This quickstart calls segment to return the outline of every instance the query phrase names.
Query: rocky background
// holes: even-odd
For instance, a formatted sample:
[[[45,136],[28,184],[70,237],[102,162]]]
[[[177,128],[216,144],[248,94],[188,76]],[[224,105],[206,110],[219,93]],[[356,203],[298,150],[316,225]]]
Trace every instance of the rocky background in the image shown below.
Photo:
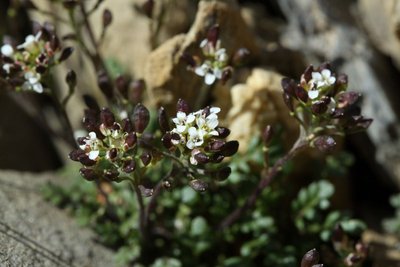
[[[143,78],[147,85],[147,103],[154,106],[164,105],[171,110],[178,98],[184,98],[193,104],[203,83],[202,79],[189,73],[180,59],[184,52],[200,53],[198,45],[211,25],[218,23],[221,29],[221,40],[228,52],[232,54],[237,48],[246,47],[250,52],[250,63],[236,72],[234,78],[224,85],[214,86],[208,102],[223,108],[225,122],[232,130],[232,138],[239,139],[241,152],[245,152],[249,138],[267,124],[282,124],[286,129],[288,144],[295,138],[297,127],[288,114],[281,98],[280,79],[285,76],[298,77],[307,65],[330,61],[337,71],[347,73],[350,79],[350,88],[363,93],[363,109],[366,116],[374,118],[374,122],[367,132],[344,140],[343,146],[355,155],[356,161],[351,170],[351,180],[340,185],[343,189],[343,198],[349,200],[357,215],[368,221],[373,230],[380,231],[380,219],[391,214],[387,196],[400,190],[400,126],[399,122],[400,106],[400,0],[327,0],[213,1],[163,0],[155,1],[153,20],[139,13],[137,7],[144,2],[140,0],[107,0],[101,5],[110,9],[114,18],[101,49],[104,57],[117,61],[127,73],[138,79]],[[0,168],[30,171],[45,171],[59,168],[66,159],[64,147],[56,141],[50,141],[45,131],[34,122],[29,107],[23,111],[14,102],[22,100],[3,94],[0,98]],[[0,198],[8,198],[7,202],[1,200],[0,219],[4,231],[0,232],[0,238],[5,238],[17,246],[16,239],[5,234],[15,222],[6,212],[11,201],[14,210],[25,209],[33,211],[32,216],[38,216],[42,219],[56,211],[50,206],[39,206],[50,211],[39,215],[34,212],[35,206],[27,208],[26,202],[8,196],[16,187],[5,182],[0,193]],[[83,92],[95,94],[95,75],[80,52],[76,51],[68,66],[80,74],[79,87]],[[372,231],[366,238],[371,242],[379,243],[378,258],[385,260],[390,253],[392,262],[400,259],[398,255],[387,250],[393,243]],[[48,18],[34,11],[14,17],[18,24],[1,23],[3,32],[10,32],[16,27],[23,27],[29,17],[41,21]],[[79,128],[83,105],[79,94],[68,107],[75,129]],[[21,230],[23,234],[28,235],[40,244],[45,244],[47,234],[32,235]],[[41,228],[56,231],[60,224],[47,225],[45,221],[37,220]],[[57,254],[55,247],[52,253],[81,266],[79,258]],[[36,0],[34,4],[48,10],[55,8],[46,1]],[[100,25],[101,16],[101,12],[92,16],[92,23]],[[34,106],[47,101],[35,98],[26,100]],[[1,172],[2,177],[18,177],[20,173]],[[60,69],[54,76],[62,81],[65,70]],[[51,219],[65,221],[61,212]],[[5,12],[7,1],[1,3],[1,12]],[[60,82],[60,92],[66,91]],[[100,34],[100,26],[94,33]],[[36,175],[28,179],[37,180]],[[11,121],[9,114],[15,115]]]

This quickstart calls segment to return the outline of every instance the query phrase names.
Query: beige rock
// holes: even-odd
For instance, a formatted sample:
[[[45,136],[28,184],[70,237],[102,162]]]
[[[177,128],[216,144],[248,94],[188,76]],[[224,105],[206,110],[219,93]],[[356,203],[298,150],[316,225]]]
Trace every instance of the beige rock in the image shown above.
[[[240,84],[236,85],[231,89],[232,107],[227,116],[227,122],[232,132],[230,138],[238,140],[241,144],[240,151],[245,153],[247,145],[252,137],[261,132],[264,127],[268,124],[274,125],[281,122],[287,130],[290,143],[294,138],[297,131],[298,125],[290,115],[288,110],[283,101],[282,96],[282,91],[280,82],[283,77],[278,73],[259,68],[253,70],[245,84]]]
[[[396,0],[388,0],[384,1],[374,0],[358,0],[358,6],[360,13],[359,15],[368,33],[370,38],[374,44],[380,51],[389,56],[392,57],[395,62],[398,69],[400,69],[400,1]]]
[[[197,14],[192,27],[186,35],[179,35],[164,43],[154,51],[150,55],[145,66],[145,73],[144,75],[151,99],[156,106],[162,105],[171,108],[175,106],[177,99],[182,98],[186,100],[193,106],[198,98],[201,90],[210,90],[210,93],[218,99],[219,95],[214,93],[220,90],[221,84],[219,83],[210,88],[205,88],[204,83],[202,78],[187,70],[186,63],[179,60],[184,52],[194,55],[202,55],[198,44],[204,39],[208,28],[216,23],[220,25],[221,32],[220,37],[222,45],[227,49],[228,54],[232,55],[238,48],[245,47],[251,52],[252,56],[257,57],[260,53],[260,49],[254,41],[255,39],[241,17],[239,8],[234,1],[200,1]]]

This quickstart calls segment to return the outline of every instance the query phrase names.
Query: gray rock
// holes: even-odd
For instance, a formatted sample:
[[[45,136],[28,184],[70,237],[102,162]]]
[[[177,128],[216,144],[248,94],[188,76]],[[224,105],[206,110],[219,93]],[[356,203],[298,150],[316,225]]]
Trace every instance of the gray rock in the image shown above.
[[[50,204],[45,202],[40,194],[40,187],[48,181],[56,178],[52,173],[36,175],[28,173],[22,173],[10,171],[1,171],[0,176],[0,266],[38,266],[42,267],[51,266],[114,266],[113,253],[109,250],[94,242],[94,235],[90,230],[81,228],[73,220],[60,210]]]

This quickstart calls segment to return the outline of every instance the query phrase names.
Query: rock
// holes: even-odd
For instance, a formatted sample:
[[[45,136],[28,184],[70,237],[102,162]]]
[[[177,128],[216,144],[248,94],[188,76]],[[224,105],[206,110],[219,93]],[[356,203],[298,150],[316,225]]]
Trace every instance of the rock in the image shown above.
[[[372,0],[358,0],[359,16],[368,33],[369,37],[375,46],[383,53],[391,57],[400,71],[400,1],[396,0],[388,0],[384,1]]]
[[[368,230],[363,233],[362,237],[362,241],[366,243],[369,247],[369,255],[374,261],[373,267],[387,266],[396,267],[400,267],[400,253],[398,249],[398,245],[400,241],[397,236],[381,234],[371,230]]]
[[[95,235],[89,230],[80,228],[74,220],[55,207],[45,202],[40,194],[40,187],[48,181],[55,179],[54,175],[50,173],[37,175],[3,170],[0,174],[0,245],[0,261],[2,266],[88,266],[115,266],[113,259],[114,253],[94,242]]]
[[[282,123],[287,131],[289,139],[288,144],[295,140],[298,126],[294,119],[289,115],[289,111],[283,101],[281,83],[282,76],[278,73],[259,68],[257,68],[252,71],[245,84],[238,84],[232,87],[231,91],[232,107],[229,111],[226,121],[231,131],[230,138],[239,141],[240,145],[239,150],[243,152],[247,151],[247,146],[252,138],[263,130],[266,125],[275,125],[278,123]]]
[[[151,100],[157,106],[162,105],[169,109],[174,108],[177,99],[182,98],[188,101],[191,106],[195,106],[196,99],[198,98],[200,90],[205,90],[203,78],[197,76],[192,72],[188,71],[186,64],[180,59],[184,52],[194,55],[200,55],[201,53],[199,46],[200,42],[204,39],[207,31],[212,25],[217,24],[220,26],[220,37],[222,45],[227,51],[230,57],[239,48],[244,47],[248,49],[253,57],[257,57],[260,53],[260,49],[256,43],[253,35],[244,22],[240,14],[240,10],[235,1],[200,1],[197,14],[194,22],[189,32],[185,35],[180,35],[176,36],[164,43],[151,53],[145,66],[145,78]],[[219,83],[210,89],[213,90],[222,85]]]

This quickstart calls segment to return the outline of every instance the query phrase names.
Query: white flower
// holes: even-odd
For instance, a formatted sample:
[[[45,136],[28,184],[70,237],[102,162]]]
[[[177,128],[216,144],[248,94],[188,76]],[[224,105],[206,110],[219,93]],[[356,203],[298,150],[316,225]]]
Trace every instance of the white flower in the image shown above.
[[[39,40],[41,36],[42,32],[41,31],[37,33],[36,36],[30,35],[29,35],[25,38],[25,42],[17,46],[17,49],[24,49],[29,52],[32,52],[37,48]]]
[[[331,76],[331,72],[329,69],[325,69],[320,72],[322,73],[317,72],[313,72],[311,73],[312,77],[312,83],[316,85],[317,87],[318,88],[326,86],[329,86],[335,83],[336,79],[334,76]]]
[[[191,123],[193,123],[195,119],[195,116],[192,114],[186,115],[186,113],[181,111],[180,110],[177,114],[177,117],[172,119],[176,126],[176,130],[175,132],[179,134],[186,132]]]
[[[8,44],[6,44],[2,46],[1,49],[1,53],[5,56],[10,57],[14,54],[14,50],[12,46]]]
[[[38,93],[43,93],[43,87],[41,83],[40,84],[41,75],[38,73],[37,73],[30,71],[26,71],[24,75],[25,80],[26,80],[22,86],[23,89],[26,90],[32,90]]]
[[[188,130],[188,139],[186,145],[189,149],[193,149],[194,147],[198,147],[202,145],[204,142],[204,138],[203,140],[204,135],[204,131],[201,129],[197,129],[194,127],[190,127]]]
[[[82,145],[80,145],[80,148],[86,152],[86,155],[90,158],[88,159],[94,160],[98,157],[100,152],[99,149],[100,144],[101,140],[98,139],[95,132],[90,132],[86,138],[84,140],[85,143]]]
[[[318,97],[319,93],[319,91],[317,90],[312,90],[308,91],[308,97],[313,100],[314,99],[316,99]]]
[[[218,49],[215,53],[215,57],[216,61],[221,62],[221,63],[224,62],[224,63],[228,61],[228,56],[226,52],[226,49],[225,48],[222,48]]]
[[[5,63],[3,66],[3,70],[7,71],[5,72],[9,74],[10,73],[10,69],[12,65],[8,63]]]

